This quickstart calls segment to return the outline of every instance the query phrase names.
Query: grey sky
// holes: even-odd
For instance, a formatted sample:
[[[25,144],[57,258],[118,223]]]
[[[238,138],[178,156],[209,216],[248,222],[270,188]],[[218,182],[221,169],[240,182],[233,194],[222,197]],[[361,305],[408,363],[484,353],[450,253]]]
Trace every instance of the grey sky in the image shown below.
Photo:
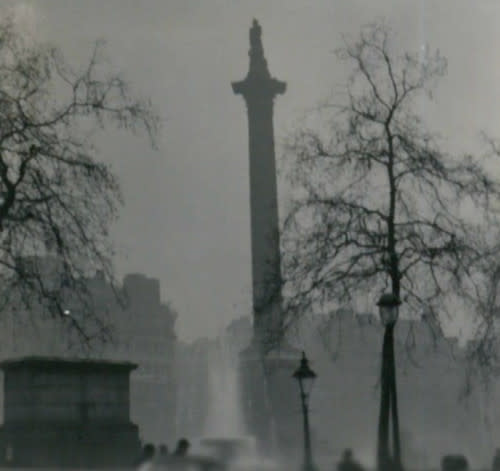
[[[5,1],[2,5],[12,4],[27,27],[61,47],[70,61],[81,62],[96,38],[106,38],[113,65],[121,69],[137,91],[150,96],[166,120],[158,151],[151,151],[144,140],[112,132],[98,139],[103,160],[112,163],[122,183],[126,204],[114,232],[121,254],[118,264],[120,273],[138,271],[161,279],[163,299],[172,301],[179,313],[178,334],[185,339],[214,334],[232,318],[249,313],[251,280],[248,191],[247,123],[243,99],[232,94],[230,82],[244,78],[248,67],[248,32],[253,16],[260,20],[263,30],[263,41],[271,73],[289,84],[286,94],[277,98],[275,117],[278,156],[282,155],[280,144],[305,112],[341,84],[344,75],[332,51],[341,45],[341,33],[357,34],[361,25],[383,17],[391,24],[404,48],[418,51],[426,42],[449,59],[448,76],[439,84],[434,103],[426,106],[425,114],[453,149],[475,150],[480,129],[500,137],[500,2],[494,0],[144,0],[43,0],[35,1]],[[280,199],[287,200],[286,182],[279,180]]]

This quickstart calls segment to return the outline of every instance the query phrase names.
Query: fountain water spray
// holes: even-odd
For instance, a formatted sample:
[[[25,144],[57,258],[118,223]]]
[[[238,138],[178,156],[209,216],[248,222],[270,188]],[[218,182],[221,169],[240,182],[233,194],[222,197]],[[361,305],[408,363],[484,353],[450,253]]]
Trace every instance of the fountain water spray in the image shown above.
[[[246,435],[241,405],[241,400],[238,371],[238,356],[223,334],[218,339],[216,349],[210,352],[208,377],[209,383],[210,406],[205,424],[204,431],[206,436],[224,438],[229,438],[242,437]]]
[[[204,429],[206,438],[200,439],[200,447],[221,461],[227,463],[232,471],[241,470],[273,470],[277,469],[276,463],[258,456],[255,437],[250,436],[245,426],[241,401],[239,373],[239,355],[237,349],[224,334],[218,338],[217,347],[210,353],[208,379],[209,377],[210,404],[207,418]]]

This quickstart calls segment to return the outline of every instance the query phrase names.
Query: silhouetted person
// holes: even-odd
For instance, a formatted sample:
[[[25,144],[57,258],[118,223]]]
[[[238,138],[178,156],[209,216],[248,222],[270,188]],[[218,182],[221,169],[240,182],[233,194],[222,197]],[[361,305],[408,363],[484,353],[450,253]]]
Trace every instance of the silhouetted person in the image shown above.
[[[190,446],[190,444],[188,440],[184,438],[182,438],[178,441],[176,449],[173,455],[176,457],[184,457],[186,456]]]
[[[339,471],[364,471],[364,468],[357,462],[353,458],[353,453],[351,449],[345,449],[341,460],[338,464],[337,469]]]
[[[500,471],[500,448],[497,448],[495,454],[492,465],[492,471]]]
[[[162,443],[159,447],[159,454],[160,456],[164,456],[168,455],[168,449],[167,445],[163,444]]]
[[[155,461],[159,464],[165,464],[168,462],[169,458],[168,448],[166,444],[161,444],[158,449],[158,453]]]
[[[153,461],[155,454],[155,449],[154,445],[150,444],[146,444],[143,448],[142,454],[138,462],[136,467],[138,471],[151,471],[153,466]]]
[[[168,465],[168,471],[189,471],[193,469],[193,464],[190,459],[187,455],[190,445],[189,441],[185,438],[181,438],[177,443],[176,449],[173,453],[169,458]]]
[[[462,455],[447,455],[442,458],[441,467],[442,471],[468,471],[469,468],[467,459]]]

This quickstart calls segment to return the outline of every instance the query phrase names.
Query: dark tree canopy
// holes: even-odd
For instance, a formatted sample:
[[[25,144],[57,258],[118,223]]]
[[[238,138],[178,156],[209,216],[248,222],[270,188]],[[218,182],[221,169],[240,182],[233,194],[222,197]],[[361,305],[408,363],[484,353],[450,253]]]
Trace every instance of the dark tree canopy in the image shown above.
[[[446,60],[438,53],[397,54],[390,30],[384,26],[374,25],[363,29],[357,41],[347,40],[338,54],[340,65],[352,71],[344,93],[338,102],[320,107],[321,125],[313,129],[302,129],[292,137],[287,154],[293,156],[290,175],[297,197],[285,222],[283,234],[283,270],[287,323],[291,324],[300,316],[313,312],[331,311],[334,307],[359,302],[373,309],[378,298],[383,292],[391,292],[401,299],[405,312],[420,316],[423,312],[436,318],[452,313],[457,300],[463,298],[471,307],[475,301],[475,287],[487,259],[496,250],[486,240],[497,214],[500,186],[478,157],[450,155],[443,150],[438,138],[428,130],[418,113],[421,102],[430,98],[435,81],[446,73]]]
[[[135,132],[145,132],[153,144],[160,123],[149,102],[134,98],[122,76],[107,72],[111,67],[105,62],[103,43],[97,42],[85,66],[74,69],[69,66],[58,49],[49,45],[27,43],[11,18],[0,21],[0,275],[2,279],[2,309],[8,308],[40,312],[51,316],[64,316],[69,301],[79,309],[79,319],[86,319],[85,324],[97,328],[100,323],[88,297],[86,278],[99,270],[113,280],[112,251],[108,231],[122,201],[118,181],[108,166],[101,162],[90,138],[92,131],[113,125]],[[74,321],[84,338],[90,335],[80,322]]]

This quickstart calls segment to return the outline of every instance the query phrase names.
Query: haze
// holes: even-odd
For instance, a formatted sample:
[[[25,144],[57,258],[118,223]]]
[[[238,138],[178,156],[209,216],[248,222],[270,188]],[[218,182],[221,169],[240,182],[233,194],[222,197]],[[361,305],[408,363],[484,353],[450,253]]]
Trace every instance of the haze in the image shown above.
[[[13,7],[24,27],[36,37],[56,43],[74,65],[86,60],[95,39],[107,39],[108,53],[114,67],[121,69],[138,93],[151,97],[165,121],[157,152],[150,149],[145,140],[112,131],[98,137],[101,158],[112,165],[121,180],[126,204],[113,233],[120,253],[116,263],[120,274],[137,271],[161,279],[163,299],[171,301],[179,314],[176,331],[182,340],[214,335],[232,319],[250,313],[251,285],[247,129],[246,111],[243,100],[232,93],[230,82],[244,78],[248,69],[248,30],[255,16],[263,27],[263,42],[271,74],[288,83],[287,93],[276,100],[275,125],[278,158],[282,157],[282,140],[296,128],[305,112],[341,86],[345,76],[333,52],[340,45],[342,33],[356,35],[362,24],[384,18],[398,34],[402,49],[419,50],[427,44],[448,58],[448,76],[441,81],[433,102],[422,109],[429,122],[452,150],[477,151],[480,130],[500,138],[500,30],[500,4],[495,0],[438,0],[434,1],[362,0],[204,0],[42,0],[38,1],[5,1],[2,5]],[[279,178],[282,215],[288,192],[285,179]]]

